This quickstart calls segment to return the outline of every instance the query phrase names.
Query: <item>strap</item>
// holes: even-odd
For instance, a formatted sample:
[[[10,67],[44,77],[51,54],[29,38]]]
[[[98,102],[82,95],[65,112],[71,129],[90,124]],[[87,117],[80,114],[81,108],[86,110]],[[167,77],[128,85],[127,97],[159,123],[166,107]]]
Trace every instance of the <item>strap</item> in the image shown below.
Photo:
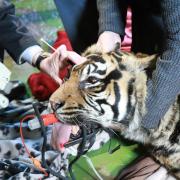
[[[42,52],[37,58],[35,62],[34,64],[33,62],[33,66],[39,69],[40,71],[40,63],[48,57],[50,56],[50,54],[45,52]]]

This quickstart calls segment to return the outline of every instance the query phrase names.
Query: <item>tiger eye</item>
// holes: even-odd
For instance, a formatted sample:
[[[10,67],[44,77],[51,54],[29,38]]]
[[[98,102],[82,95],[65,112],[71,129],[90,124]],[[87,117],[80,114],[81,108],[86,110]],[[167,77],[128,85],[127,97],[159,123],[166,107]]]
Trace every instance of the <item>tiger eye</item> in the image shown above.
[[[88,79],[86,81],[89,83],[93,83],[91,84],[98,82],[98,78],[94,77],[88,77]]]

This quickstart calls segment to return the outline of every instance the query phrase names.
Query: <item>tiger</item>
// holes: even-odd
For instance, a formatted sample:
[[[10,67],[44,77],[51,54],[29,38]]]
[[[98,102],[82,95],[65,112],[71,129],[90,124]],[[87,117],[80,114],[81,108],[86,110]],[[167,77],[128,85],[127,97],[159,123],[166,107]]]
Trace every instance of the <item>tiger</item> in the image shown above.
[[[180,128],[180,95],[171,106],[161,120],[157,128],[148,130],[142,127],[142,118],[146,113],[145,103],[147,95],[147,82],[148,76],[147,69],[157,60],[158,56],[154,55],[135,54],[130,52],[123,52],[117,47],[112,51],[105,53],[101,52],[94,44],[81,55],[87,59],[84,63],[74,66],[69,77],[50,97],[50,104],[57,118],[66,123],[71,124],[93,122],[97,123],[104,127],[110,128],[120,133],[125,138],[142,144],[148,148],[154,158],[178,179],[180,179],[180,132],[178,128]]]

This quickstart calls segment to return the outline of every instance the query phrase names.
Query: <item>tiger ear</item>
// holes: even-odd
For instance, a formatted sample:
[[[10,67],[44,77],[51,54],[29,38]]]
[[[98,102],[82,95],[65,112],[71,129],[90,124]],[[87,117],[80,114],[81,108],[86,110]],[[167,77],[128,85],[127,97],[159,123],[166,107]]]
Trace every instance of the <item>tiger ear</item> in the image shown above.
[[[157,58],[157,55],[156,54],[152,55],[143,54],[139,53],[138,54],[128,53],[121,53],[123,54],[122,58],[122,62],[130,71],[143,70],[152,64],[153,61],[154,63]]]
[[[80,55],[84,57],[85,57],[89,55],[89,54],[93,54],[98,53],[96,54],[102,53],[102,52],[99,46],[96,45],[98,44],[94,44],[90,46]]]
[[[148,67],[149,66],[151,66],[149,65],[153,63],[156,62],[157,58],[158,55],[156,54],[150,55],[139,53],[137,53],[136,56],[138,63],[140,69],[144,69]]]

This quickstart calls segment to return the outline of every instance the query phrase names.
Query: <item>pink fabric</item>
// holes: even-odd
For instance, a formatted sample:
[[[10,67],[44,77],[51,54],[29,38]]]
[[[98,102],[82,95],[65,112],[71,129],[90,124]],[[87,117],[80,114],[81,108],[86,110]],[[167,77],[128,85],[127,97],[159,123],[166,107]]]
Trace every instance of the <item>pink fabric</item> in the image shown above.
[[[121,50],[127,51],[127,52],[131,51],[132,37],[132,18],[131,20],[132,16],[132,13],[130,8],[128,8],[126,22],[125,32],[125,36],[121,46]]]

